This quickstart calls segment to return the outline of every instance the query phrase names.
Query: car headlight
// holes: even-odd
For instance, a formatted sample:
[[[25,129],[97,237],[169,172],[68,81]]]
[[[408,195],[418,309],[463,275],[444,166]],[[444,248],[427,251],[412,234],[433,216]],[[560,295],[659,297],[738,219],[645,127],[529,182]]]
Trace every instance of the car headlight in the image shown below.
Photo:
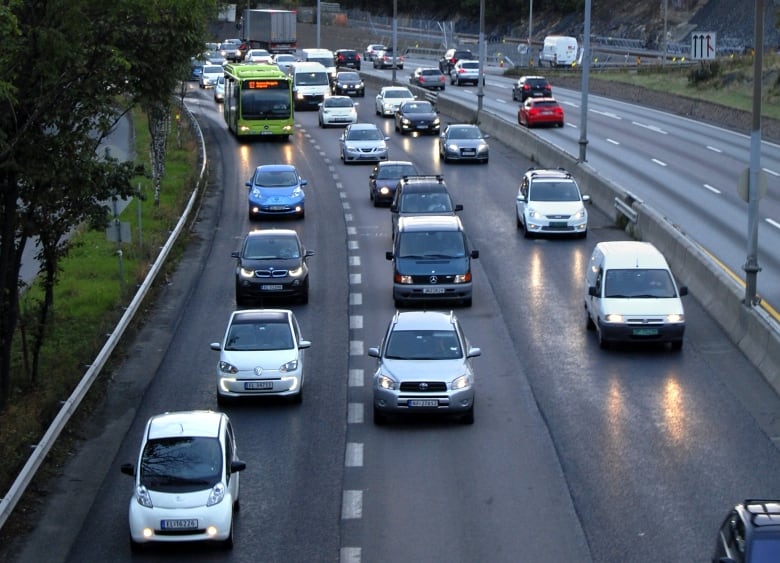
[[[280,372],[291,372],[297,370],[299,362],[298,359],[294,359],[282,365],[279,369]]]
[[[489,148],[489,146],[485,143],[481,143],[477,148],[477,152],[481,153],[482,152],[487,152]]]
[[[303,193],[303,191],[300,187],[296,187],[293,191],[291,195],[293,197],[301,197]]]
[[[581,208],[580,210],[576,212],[573,216],[575,219],[581,219],[585,218],[586,213],[584,208]]]
[[[471,281],[471,275],[469,271],[468,273],[464,274],[455,275],[453,279],[453,283],[467,283]]]
[[[258,199],[262,199],[263,195],[261,189],[257,187],[253,187],[251,193],[252,197]]]
[[[379,374],[376,379],[377,386],[382,389],[392,390],[396,388],[396,382],[391,378],[383,374]]]
[[[440,117],[439,119],[438,117],[433,120],[433,125],[436,126],[440,125]]]
[[[294,269],[289,270],[288,273],[291,277],[300,277],[304,272],[304,270],[303,265],[299,267]]]
[[[451,386],[452,390],[460,390],[468,388],[470,385],[470,380],[467,373],[452,381]]]
[[[240,276],[243,278],[253,278],[255,274],[254,270],[248,269],[241,267],[240,270]]]
[[[224,373],[235,374],[239,372],[238,368],[229,363],[224,361],[220,361],[218,365],[219,370]]]
[[[207,502],[207,506],[212,506],[218,504],[225,498],[226,486],[221,482],[215,485],[211,490],[208,497]]]
[[[671,314],[666,316],[666,322],[671,323],[683,323],[685,319],[684,318],[684,314]]]
[[[383,195],[389,195],[390,193],[390,188],[386,186],[380,188],[379,193]]]
[[[620,314],[609,314],[604,317],[605,322],[612,323],[623,323],[624,321],[624,316]]]
[[[532,219],[538,219],[542,218],[542,215],[538,212],[532,208],[528,208],[527,211],[528,217]]]
[[[153,508],[153,504],[149,493],[147,489],[144,485],[139,485],[136,489],[136,499],[139,504],[147,508]]]
[[[404,275],[396,273],[395,276],[395,282],[401,284],[412,284],[413,280],[411,275]]]
[[[459,149],[458,145],[455,143],[451,143],[447,144],[446,148],[448,151],[457,152]]]
[[[411,122],[409,118],[403,117],[401,120],[402,124],[406,125],[410,125]]]

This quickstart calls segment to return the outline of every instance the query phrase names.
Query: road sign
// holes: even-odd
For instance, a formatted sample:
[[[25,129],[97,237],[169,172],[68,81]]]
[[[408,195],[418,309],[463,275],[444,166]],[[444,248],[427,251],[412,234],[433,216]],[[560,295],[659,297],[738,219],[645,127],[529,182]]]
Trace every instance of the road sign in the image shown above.
[[[716,58],[716,32],[695,32],[691,34],[691,58],[695,60],[711,60]]]

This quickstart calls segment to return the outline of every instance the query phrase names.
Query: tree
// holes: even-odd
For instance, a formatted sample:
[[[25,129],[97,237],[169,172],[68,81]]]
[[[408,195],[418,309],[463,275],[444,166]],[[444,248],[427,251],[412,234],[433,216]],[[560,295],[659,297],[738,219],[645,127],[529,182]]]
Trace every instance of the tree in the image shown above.
[[[0,9],[0,29],[5,37],[14,37],[0,53],[0,204],[0,409],[8,400],[13,339],[19,316],[19,274],[23,250],[34,237],[43,242],[41,254],[46,283],[54,285],[59,259],[67,250],[64,234],[85,221],[107,216],[106,202],[113,195],[130,196],[133,188],[125,180],[129,170],[115,162],[99,162],[95,150],[117,121],[133,105],[165,104],[205,35],[206,23],[215,9],[215,0],[117,0],[111,3],[100,0],[7,0]],[[39,320],[45,323],[51,304],[44,301]]]

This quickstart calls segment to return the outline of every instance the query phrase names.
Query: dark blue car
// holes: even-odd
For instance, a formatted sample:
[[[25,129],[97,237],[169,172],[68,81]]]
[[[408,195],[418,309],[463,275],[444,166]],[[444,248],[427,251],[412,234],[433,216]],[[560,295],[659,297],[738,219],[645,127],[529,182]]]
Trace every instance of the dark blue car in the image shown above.
[[[257,167],[252,177],[246,184],[249,189],[248,202],[249,208],[248,212],[250,220],[261,217],[280,216],[290,216],[303,218],[305,214],[305,194],[303,188],[308,182],[302,179],[293,165],[280,164],[262,165]]]

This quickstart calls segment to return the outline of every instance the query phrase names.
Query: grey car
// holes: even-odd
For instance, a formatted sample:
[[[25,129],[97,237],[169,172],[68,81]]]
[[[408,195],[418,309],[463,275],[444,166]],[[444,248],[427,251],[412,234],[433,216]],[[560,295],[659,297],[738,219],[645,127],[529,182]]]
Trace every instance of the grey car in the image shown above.
[[[388,160],[388,149],[387,142],[390,138],[383,134],[374,123],[354,123],[347,126],[339,139],[341,160],[346,164],[353,162],[375,162]]]
[[[457,416],[465,424],[474,424],[474,373],[469,359],[481,355],[481,349],[470,345],[464,334],[457,318],[452,312],[430,311],[405,311],[396,313],[390,322],[380,346],[368,348],[368,355],[378,359],[378,366],[373,378],[373,420],[376,425],[385,424],[389,415],[436,414]]]
[[[490,136],[482,133],[478,126],[464,123],[460,124],[449,124],[439,135],[439,156],[446,163],[454,160],[461,161],[477,161],[483,163],[487,163],[489,159],[489,146],[486,141]]]

